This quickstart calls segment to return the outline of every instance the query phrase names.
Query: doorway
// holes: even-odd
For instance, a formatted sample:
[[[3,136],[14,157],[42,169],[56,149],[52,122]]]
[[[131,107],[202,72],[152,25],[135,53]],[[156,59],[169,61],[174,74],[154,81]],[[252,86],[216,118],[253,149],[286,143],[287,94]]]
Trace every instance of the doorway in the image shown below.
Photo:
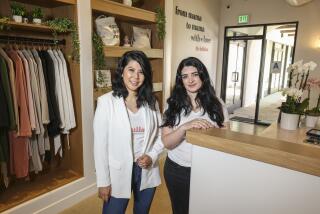
[[[287,85],[287,74],[286,69],[293,61],[294,52],[298,23],[293,21],[292,23],[283,23],[228,27],[225,28],[225,36],[221,93],[221,98],[225,101],[231,120],[261,124],[269,124],[277,120],[279,112],[278,108],[281,104],[283,97],[281,92]]]

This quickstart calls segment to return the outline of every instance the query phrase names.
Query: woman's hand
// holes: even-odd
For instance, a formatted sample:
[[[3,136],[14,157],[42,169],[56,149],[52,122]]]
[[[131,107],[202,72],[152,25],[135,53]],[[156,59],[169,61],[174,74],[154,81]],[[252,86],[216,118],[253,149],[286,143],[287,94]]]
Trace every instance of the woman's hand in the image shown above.
[[[183,130],[188,131],[186,130],[195,129],[193,128],[198,129],[207,129],[215,127],[213,124],[208,121],[204,119],[195,119],[186,123],[181,126]]]
[[[98,190],[98,194],[99,198],[100,198],[106,202],[108,201],[111,195],[111,185],[110,185],[106,187],[99,187]]]
[[[138,166],[144,169],[145,169],[149,168],[152,164],[152,160],[151,157],[145,154],[144,154],[138,158],[137,161]]]

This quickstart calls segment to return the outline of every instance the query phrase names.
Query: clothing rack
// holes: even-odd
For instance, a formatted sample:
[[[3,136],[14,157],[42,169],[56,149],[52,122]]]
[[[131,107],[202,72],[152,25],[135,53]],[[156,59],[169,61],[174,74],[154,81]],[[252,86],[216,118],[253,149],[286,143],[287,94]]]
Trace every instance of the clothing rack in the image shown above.
[[[41,39],[34,38],[24,37],[8,36],[0,35],[0,43],[17,42],[22,43],[20,42],[27,43],[38,44],[55,45],[65,45],[66,43],[65,39],[59,40]]]

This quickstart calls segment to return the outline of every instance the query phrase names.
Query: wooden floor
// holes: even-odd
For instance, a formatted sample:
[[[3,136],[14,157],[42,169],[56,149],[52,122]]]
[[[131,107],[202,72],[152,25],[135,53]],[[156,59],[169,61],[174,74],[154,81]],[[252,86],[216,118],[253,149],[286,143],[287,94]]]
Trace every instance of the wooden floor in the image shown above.
[[[167,189],[164,181],[163,174],[163,168],[165,156],[160,159],[160,170],[162,183],[157,189],[152,205],[151,209],[150,214],[167,214],[171,213],[171,205]],[[74,206],[63,211],[59,214],[102,214],[102,201],[96,196],[98,195],[94,195],[80,202]],[[232,131],[244,133],[249,134],[256,135],[263,131],[267,126],[260,126],[252,124],[238,122],[236,121],[230,121],[230,128]],[[130,200],[127,210],[126,214],[132,214],[132,201]]]
[[[156,190],[155,196],[153,200],[152,205],[150,212],[150,214],[166,214],[171,213],[171,205],[169,197],[163,176],[163,168],[165,157],[160,158],[160,167],[161,177],[162,183]],[[94,195],[80,202],[74,206],[61,212],[60,214],[100,214],[102,213],[102,201],[97,196],[97,194]],[[127,210],[126,214],[132,214],[133,212],[133,202],[134,201],[130,200]]]
[[[24,202],[32,199],[46,193],[80,178],[82,176],[71,170],[66,170],[56,169],[44,174],[37,176],[30,176],[30,180],[26,181],[25,179],[18,179],[10,182],[12,182],[8,189],[4,189],[4,187],[1,187],[0,202],[0,213],[5,210],[9,209],[18,205]]]

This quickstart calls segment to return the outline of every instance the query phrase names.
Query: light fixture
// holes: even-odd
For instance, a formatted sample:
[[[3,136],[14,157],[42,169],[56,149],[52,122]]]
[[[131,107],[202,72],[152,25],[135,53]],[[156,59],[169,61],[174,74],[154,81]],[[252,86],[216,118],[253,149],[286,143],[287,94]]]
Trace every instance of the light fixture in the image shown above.
[[[316,41],[316,48],[319,49],[320,49],[320,37],[318,37],[318,39]]]
[[[313,0],[286,0],[287,2],[288,3],[292,6],[300,6],[305,4]]]

